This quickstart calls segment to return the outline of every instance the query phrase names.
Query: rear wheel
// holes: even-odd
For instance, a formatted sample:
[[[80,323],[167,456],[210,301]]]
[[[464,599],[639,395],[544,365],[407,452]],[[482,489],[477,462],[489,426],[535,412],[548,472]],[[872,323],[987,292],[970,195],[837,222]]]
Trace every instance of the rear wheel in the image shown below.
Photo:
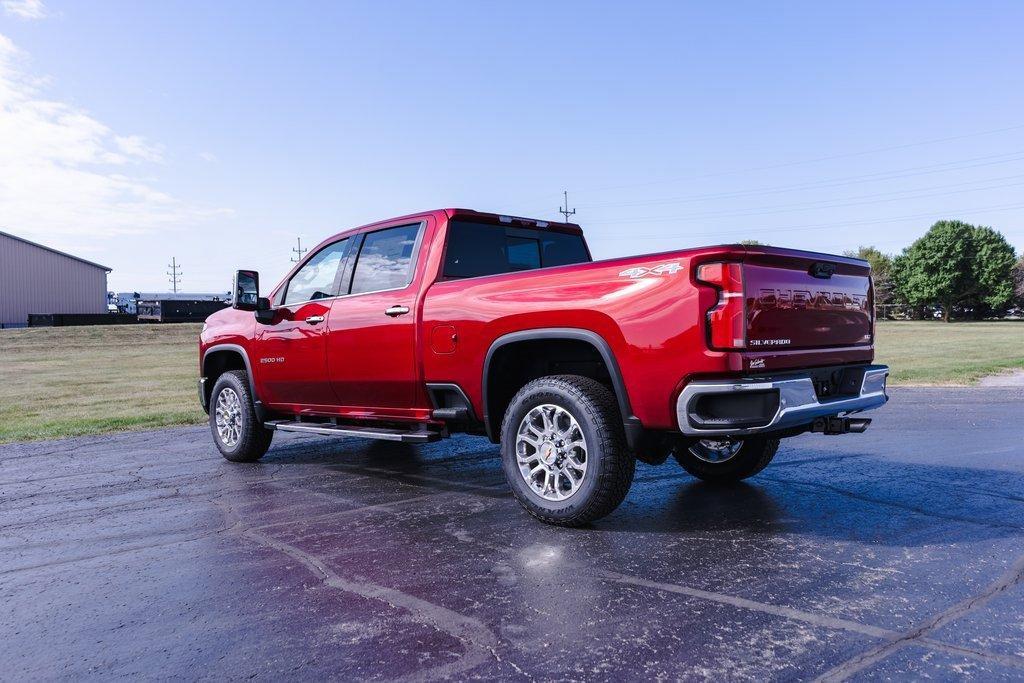
[[[274,433],[263,427],[256,415],[246,373],[240,370],[225,372],[218,378],[211,393],[209,419],[211,429],[215,443],[225,459],[234,462],[254,462],[263,456],[269,447]]]
[[[693,442],[677,447],[674,452],[674,456],[681,466],[690,474],[705,481],[715,483],[727,483],[739,481],[754,475],[764,469],[772,460],[779,446],[779,440],[762,437],[754,437],[745,439],[706,439]]]
[[[593,379],[572,375],[542,377],[525,385],[512,400],[504,417],[501,434],[501,454],[506,478],[516,498],[531,515],[547,523],[564,526],[579,526],[598,519],[612,512],[625,498],[633,478],[635,461],[625,442],[622,420],[614,394],[606,387]]]

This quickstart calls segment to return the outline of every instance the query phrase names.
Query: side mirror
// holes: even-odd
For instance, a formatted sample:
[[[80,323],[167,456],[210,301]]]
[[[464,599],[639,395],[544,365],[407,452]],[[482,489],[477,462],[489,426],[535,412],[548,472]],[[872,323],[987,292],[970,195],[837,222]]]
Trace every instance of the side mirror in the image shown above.
[[[258,322],[265,324],[269,324],[274,321],[275,313],[271,306],[270,300],[266,298],[258,297],[255,312],[255,316]]]
[[[240,310],[254,311],[258,310],[259,299],[259,272],[247,270],[239,270],[235,273],[232,291],[232,298],[231,307]]]

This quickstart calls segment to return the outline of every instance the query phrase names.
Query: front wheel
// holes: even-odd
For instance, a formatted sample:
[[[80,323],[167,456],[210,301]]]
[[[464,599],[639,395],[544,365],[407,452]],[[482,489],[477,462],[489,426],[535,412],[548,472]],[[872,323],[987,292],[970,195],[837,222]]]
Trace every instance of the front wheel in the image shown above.
[[[711,483],[729,483],[736,482],[754,475],[764,469],[772,460],[779,446],[779,440],[762,437],[754,437],[745,439],[705,439],[678,446],[674,451],[674,457],[687,472],[698,478]]]
[[[529,513],[543,522],[563,526],[580,526],[605,516],[613,511],[624,499],[633,479],[635,458],[626,445],[622,420],[614,394],[606,387],[593,379],[572,375],[542,377],[525,385],[512,400],[505,414],[501,431],[501,453],[505,476],[516,498]]]
[[[217,380],[211,393],[210,404],[209,421],[215,444],[225,459],[234,462],[254,462],[263,456],[269,447],[274,433],[262,425],[256,416],[247,374],[243,371],[230,371],[222,374]]]

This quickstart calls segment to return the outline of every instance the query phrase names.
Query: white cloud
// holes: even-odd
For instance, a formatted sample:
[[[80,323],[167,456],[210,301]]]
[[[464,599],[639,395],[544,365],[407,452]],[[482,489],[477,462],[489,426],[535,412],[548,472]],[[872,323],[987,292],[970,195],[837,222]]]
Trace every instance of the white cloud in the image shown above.
[[[50,15],[49,11],[41,0],[4,0],[0,3],[7,14],[26,20],[36,20],[45,18]]]
[[[199,153],[199,157],[204,161],[212,163],[218,161],[218,157],[211,152],[205,151]]]
[[[14,233],[47,241],[53,235],[103,237],[188,226],[227,212],[191,206],[155,188],[153,180],[133,176],[132,169],[163,161],[163,147],[137,135],[120,135],[77,106],[46,98],[42,91],[49,83],[27,72],[25,55],[5,36],[0,33],[0,226]]]
[[[129,158],[134,158],[154,162],[163,162],[163,149],[162,145],[148,143],[142,136],[133,135],[131,136],[115,136],[114,141],[118,149]]]

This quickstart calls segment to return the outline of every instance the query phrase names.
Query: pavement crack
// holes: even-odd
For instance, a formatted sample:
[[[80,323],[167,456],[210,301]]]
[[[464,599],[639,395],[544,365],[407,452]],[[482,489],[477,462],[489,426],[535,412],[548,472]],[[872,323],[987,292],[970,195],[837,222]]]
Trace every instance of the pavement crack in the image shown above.
[[[83,562],[139,552],[152,549],[167,547],[199,541],[224,533],[230,533],[238,523],[227,526],[192,536],[168,541],[162,541],[134,546],[117,550],[109,550],[98,553],[67,558],[46,562],[0,570],[0,576],[8,575],[26,571],[51,568]]]
[[[817,681],[830,682],[847,680],[859,672],[876,663],[881,661],[899,649],[915,643],[929,645],[932,641],[928,636],[948,624],[968,614],[1024,580],[1024,554],[1016,559],[1010,568],[978,594],[964,599],[926,620],[915,628],[891,638],[885,642],[850,659],[818,677]],[[976,651],[964,648],[956,648],[962,654],[969,654]],[[1012,658],[1013,666],[1022,667],[1024,661],[1018,663],[1019,658]]]
[[[828,629],[845,631],[887,640],[877,650],[892,644],[894,650],[907,644],[911,640],[930,648],[1012,667],[1024,669],[1024,658],[955,645],[925,636],[976,608],[1024,580],[1024,556],[1020,556],[1012,567],[980,594],[959,603],[929,620],[926,625],[907,634],[890,629],[823,614],[819,614],[787,606],[760,602],[737,596],[710,591],[683,585],[649,580],[630,574],[598,569],[582,564],[574,564],[579,570],[615,583],[672,593],[801,622]],[[499,553],[507,553],[509,549],[472,539],[473,543]],[[459,534],[446,527],[447,532],[460,541]],[[878,659],[873,659],[864,664],[866,667]]]
[[[967,647],[925,637],[918,640],[920,643],[932,649],[958,655],[997,663],[1005,666],[1024,669],[1024,657],[999,653]]]
[[[882,505],[932,518],[965,523],[992,528],[1020,531],[1024,530],[1020,525],[985,521],[957,515],[945,514],[926,509],[917,505],[903,504],[884,498],[874,497],[861,494],[829,484],[818,482],[797,481],[761,475],[762,480],[769,481],[798,488],[826,490],[848,498],[874,504]]]
[[[497,656],[498,638],[482,621],[393,588],[374,583],[359,577],[347,578],[340,575],[314,555],[253,528],[248,528],[241,532],[242,536],[258,544],[278,551],[291,557],[320,579],[324,585],[369,599],[377,600],[411,615],[415,620],[453,637],[463,644],[466,653],[458,660],[415,673],[396,680],[429,680],[455,676],[471,670]]]

